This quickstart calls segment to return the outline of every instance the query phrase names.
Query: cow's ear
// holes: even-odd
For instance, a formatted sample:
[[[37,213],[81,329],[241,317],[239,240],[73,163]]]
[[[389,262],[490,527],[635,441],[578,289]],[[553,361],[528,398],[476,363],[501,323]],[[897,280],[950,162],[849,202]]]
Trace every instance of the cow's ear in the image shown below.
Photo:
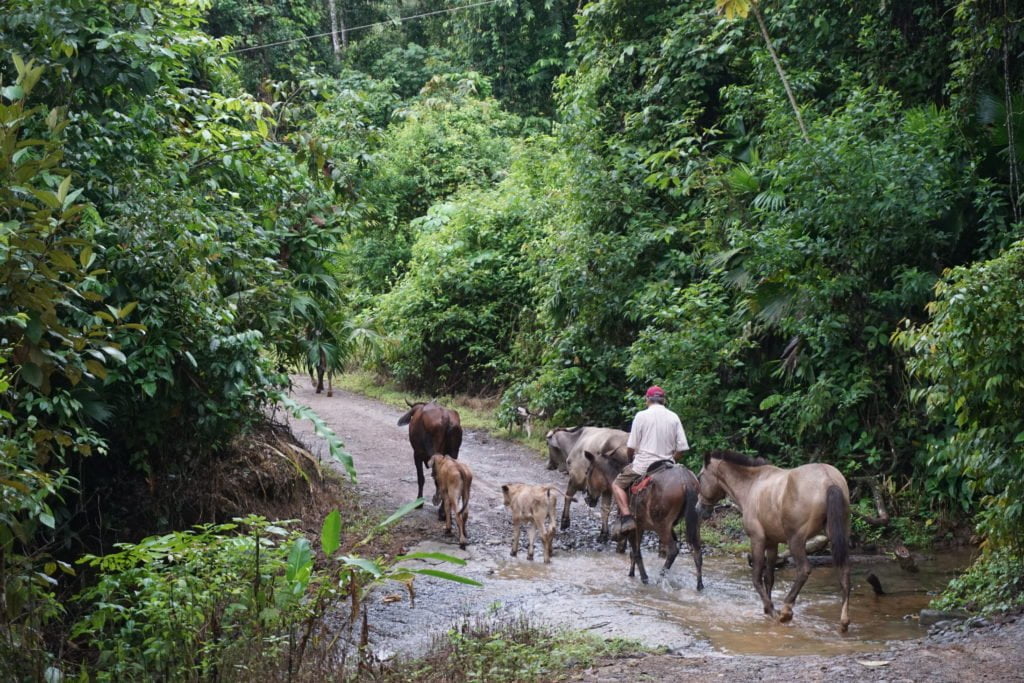
[[[709,465],[711,457],[711,452],[709,452],[711,451],[705,452],[703,461],[706,468]]]
[[[589,451],[585,451],[584,453],[587,460],[592,462],[595,461],[595,455]]]
[[[502,492],[507,494],[509,490],[509,486],[506,484],[501,486],[502,490]]]

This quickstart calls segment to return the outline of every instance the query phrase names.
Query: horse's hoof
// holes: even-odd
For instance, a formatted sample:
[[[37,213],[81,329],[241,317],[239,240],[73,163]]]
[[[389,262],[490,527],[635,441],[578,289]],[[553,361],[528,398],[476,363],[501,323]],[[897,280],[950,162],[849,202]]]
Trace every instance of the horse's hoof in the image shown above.
[[[527,560],[532,562],[534,559],[533,555],[528,555],[527,558]]]
[[[559,528],[564,531],[569,529],[570,527],[570,521],[568,520],[563,520],[561,523],[561,527]]]
[[[698,579],[697,585],[697,589],[698,591],[702,591],[704,589],[704,585],[702,579]]]
[[[460,543],[459,545],[460,549],[465,550],[467,545],[466,543]]]
[[[641,577],[641,579],[642,583],[646,585],[649,583],[649,579],[646,577]]]
[[[840,633],[844,633],[848,632],[849,627],[849,623],[842,623],[840,627]]]
[[[787,610],[784,608],[779,614],[778,619],[780,623],[787,623],[791,621],[793,617],[793,614],[791,610]]]
[[[597,538],[597,542],[602,544],[608,542],[609,536],[607,532],[600,532]]]

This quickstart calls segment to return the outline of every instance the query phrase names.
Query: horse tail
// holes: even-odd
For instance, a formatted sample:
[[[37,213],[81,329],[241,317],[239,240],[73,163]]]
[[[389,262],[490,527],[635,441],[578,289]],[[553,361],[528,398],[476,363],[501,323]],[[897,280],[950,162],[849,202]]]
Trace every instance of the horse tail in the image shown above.
[[[698,490],[687,487],[685,494],[684,512],[687,542],[693,548],[699,548],[700,544],[700,533],[699,524],[700,518],[698,508]]]
[[[838,568],[846,565],[848,561],[849,549],[849,541],[847,529],[847,525],[849,518],[849,504],[842,490],[838,485],[833,484],[828,487],[826,497],[826,515],[827,531],[831,546],[831,552],[834,565]]]

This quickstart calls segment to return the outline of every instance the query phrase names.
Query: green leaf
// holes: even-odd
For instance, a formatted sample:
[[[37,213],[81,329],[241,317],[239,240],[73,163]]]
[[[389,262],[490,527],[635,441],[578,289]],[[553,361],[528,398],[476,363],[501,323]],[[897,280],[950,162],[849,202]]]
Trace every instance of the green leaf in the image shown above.
[[[104,365],[97,360],[87,359],[84,363],[91,374],[101,379],[105,379],[107,376],[107,371]]]
[[[469,578],[434,569],[409,569],[408,571],[417,574],[430,576],[469,585],[478,586],[482,586],[482,583]]]
[[[286,571],[286,577],[289,582],[302,582],[304,578],[308,578],[309,573],[312,565],[312,555],[310,546],[308,540],[304,537],[299,537],[294,543],[289,553]]]
[[[338,509],[333,509],[327,516],[322,524],[321,537],[322,550],[325,555],[329,557],[337,550],[340,545],[341,521],[340,513]]]
[[[418,498],[402,506],[383,521],[377,525],[376,529],[382,529],[405,516],[415,509],[423,505],[425,499],[421,498]]]
[[[345,556],[341,558],[345,565],[357,567],[379,578],[383,573],[381,567],[376,563],[368,559],[356,556]]]
[[[0,92],[2,92],[3,97],[11,101],[21,100],[24,96],[24,91],[21,85],[12,85],[4,88]]]
[[[408,560],[421,559],[427,559],[443,561],[462,566],[466,564],[466,561],[460,558],[442,553],[432,552],[417,552],[396,557],[394,561],[397,563]]]
[[[129,315],[138,305],[138,301],[131,301],[120,309],[117,314],[118,319],[123,319]]]
[[[126,363],[127,361],[126,357],[121,350],[111,346],[102,347],[103,352],[112,358],[122,363]]]
[[[63,251],[52,251],[49,256],[52,263],[63,271],[71,273],[75,272],[77,269],[77,265],[73,258],[70,255]]]
[[[21,376],[30,385],[37,388],[41,387],[43,382],[43,373],[41,368],[34,363],[28,362],[21,366]]]

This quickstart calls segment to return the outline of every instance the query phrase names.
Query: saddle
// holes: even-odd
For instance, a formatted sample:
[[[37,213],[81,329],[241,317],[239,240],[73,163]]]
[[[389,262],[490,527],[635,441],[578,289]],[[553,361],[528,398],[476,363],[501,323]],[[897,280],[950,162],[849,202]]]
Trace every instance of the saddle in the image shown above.
[[[652,475],[661,470],[669,468],[674,466],[674,461],[667,459],[663,459],[653,463],[648,467],[644,476],[630,487],[630,491],[631,496],[635,496],[648,487],[652,480]]]

